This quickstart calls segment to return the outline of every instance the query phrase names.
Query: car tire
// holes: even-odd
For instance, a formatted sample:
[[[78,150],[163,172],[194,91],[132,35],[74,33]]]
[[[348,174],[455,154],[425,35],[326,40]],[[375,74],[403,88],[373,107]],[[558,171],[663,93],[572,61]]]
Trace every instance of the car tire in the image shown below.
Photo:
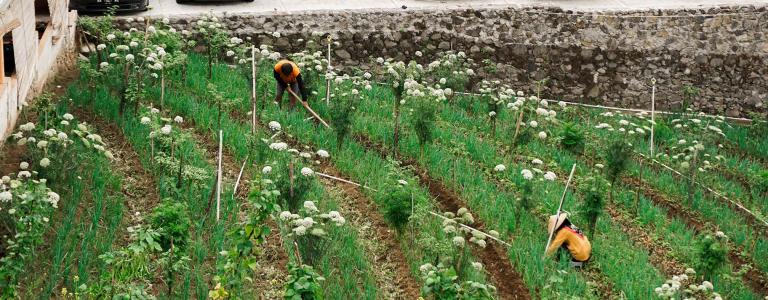
[[[242,0],[245,2],[254,2],[254,0]]]

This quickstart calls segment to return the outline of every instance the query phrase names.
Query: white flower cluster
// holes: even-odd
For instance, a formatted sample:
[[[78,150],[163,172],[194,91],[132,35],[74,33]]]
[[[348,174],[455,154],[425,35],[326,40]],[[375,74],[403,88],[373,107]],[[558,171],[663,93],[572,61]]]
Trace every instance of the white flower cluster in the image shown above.
[[[470,225],[474,223],[474,218],[470,212],[466,208],[462,207],[455,214],[451,212],[447,212],[442,215],[446,218],[442,222],[443,231],[451,240],[454,246],[458,248],[463,248],[466,244],[467,241],[472,244],[480,247],[485,248],[487,244],[487,235],[477,230],[470,229]],[[494,231],[490,231],[489,234],[498,237],[498,232]]]
[[[63,149],[77,142],[88,149],[93,149],[111,159],[113,158],[113,154],[106,149],[106,144],[100,135],[91,132],[86,123],[78,123],[72,114],[66,113],[61,116],[61,120],[58,124],[59,129],[55,128],[51,128],[41,131],[37,131],[36,125],[31,122],[26,123],[19,126],[20,131],[11,135],[16,141],[18,145],[32,144],[45,156],[39,159],[38,164],[44,168],[50,166],[51,162],[50,158],[44,157],[52,154],[51,151],[60,151],[55,149]]]
[[[703,299],[722,300],[722,296],[718,293],[714,291],[714,287],[712,283],[708,281],[704,281],[699,284],[694,282],[696,272],[692,268],[687,268],[684,274],[675,275],[661,286],[654,289],[655,294],[662,299],[689,299],[693,300],[698,299]]]
[[[280,123],[276,121],[270,121],[268,124],[269,129],[273,130],[274,131],[280,131],[282,128]]]
[[[284,151],[284,150],[288,149],[288,147],[287,143],[281,142],[274,142],[276,143],[271,143],[269,146],[270,149],[278,151]]]
[[[308,233],[312,236],[321,237],[326,235],[326,231],[324,227],[330,224],[333,224],[338,227],[343,226],[346,222],[345,218],[337,211],[330,211],[327,213],[321,213],[313,201],[304,201],[302,211],[305,215],[303,218],[301,215],[292,213],[288,211],[284,211],[279,214],[279,219],[290,226],[291,234],[298,236],[303,236]]]

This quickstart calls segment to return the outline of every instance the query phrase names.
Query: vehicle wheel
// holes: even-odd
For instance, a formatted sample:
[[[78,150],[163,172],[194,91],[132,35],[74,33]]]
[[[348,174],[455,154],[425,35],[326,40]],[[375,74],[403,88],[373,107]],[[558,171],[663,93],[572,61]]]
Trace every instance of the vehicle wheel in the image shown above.
[[[254,0],[242,0],[245,2],[254,2]]]

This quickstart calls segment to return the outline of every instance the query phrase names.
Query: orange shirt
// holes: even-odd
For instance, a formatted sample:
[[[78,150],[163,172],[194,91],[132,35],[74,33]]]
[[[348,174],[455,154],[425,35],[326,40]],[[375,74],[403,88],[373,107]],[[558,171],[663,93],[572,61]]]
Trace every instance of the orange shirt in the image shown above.
[[[296,78],[300,75],[300,70],[298,66],[293,62],[288,60],[281,60],[275,65],[274,70],[276,72],[280,75],[280,77],[284,83],[291,84],[296,82]],[[287,63],[288,63],[292,65],[293,69],[291,73],[292,74],[283,74],[281,70],[282,66]]]
[[[550,246],[546,251],[547,255],[551,255],[564,244],[567,248],[574,259],[578,261],[585,261],[589,259],[591,255],[591,245],[586,236],[578,233],[569,227],[562,227],[556,234]]]

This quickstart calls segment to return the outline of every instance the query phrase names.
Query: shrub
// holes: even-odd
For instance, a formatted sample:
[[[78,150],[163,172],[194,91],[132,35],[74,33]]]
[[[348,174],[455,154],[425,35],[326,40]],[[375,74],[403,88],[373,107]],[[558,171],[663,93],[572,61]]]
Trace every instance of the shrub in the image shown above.
[[[341,97],[333,102],[330,109],[330,121],[333,129],[336,135],[337,149],[341,149],[345,138],[346,138],[351,130],[351,126],[353,122],[355,107],[354,101],[349,97]]]
[[[595,225],[600,215],[602,214],[605,203],[604,194],[610,184],[603,177],[598,174],[593,174],[595,175],[587,177],[583,185],[584,191],[584,207],[582,213],[588,222],[589,233],[593,236],[595,235]]]
[[[411,195],[404,187],[399,184],[393,184],[392,187],[385,192],[386,197],[384,201],[385,205],[385,218],[400,234],[408,223],[411,216],[412,209],[411,204]]]
[[[315,271],[311,266],[305,265],[298,266],[292,263],[288,265],[289,273],[288,281],[284,284],[284,299],[319,300],[323,299],[323,295],[321,283],[325,278]]]
[[[676,135],[674,131],[666,122],[662,121],[658,121],[654,126],[654,143],[661,147],[666,145],[670,140],[674,139]]]
[[[582,152],[585,144],[585,139],[583,131],[576,125],[572,123],[567,123],[563,125],[562,130],[560,134],[561,139],[560,142],[563,147],[568,150],[573,152],[580,153]]]
[[[613,192],[615,184],[627,167],[631,153],[630,145],[623,140],[615,140],[609,147],[605,155],[606,164],[605,168],[606,176],[611,184],[609,196],[609,200],[612,200]]]
[[[420,148],[420,158],[423,159],[425,147],[432,141],[433,137],[434,125],[435,127],[436,110],[433,104],[427,101],[419,101],[413,115],[411,120],[419,142]]]
[[[161,204],[154,209],[150,219],[152,228],[156,228],[160,234],[158,241],[164,251],[169,251],[172,242],[176,251],[184,251],[189,239],[189,233],[191,222],[186,204],[181,202],[177,202],[171,199],[164,199]]]
[[[727,241],[727,237],[720,230],[713,235],[708,234],[702,238],[698,246],[698,260],[697,269],[701,272],[705,279],[711,279],[716,272],[725,264],[727,258],[728,248],[726,241]]]
[[[606,176],[612,184],[616,182],[627,167],[631,153],[631,148],[629,144],[622,140],[616,140],[610,144],[605,155],[606,164],[605,168]]]

